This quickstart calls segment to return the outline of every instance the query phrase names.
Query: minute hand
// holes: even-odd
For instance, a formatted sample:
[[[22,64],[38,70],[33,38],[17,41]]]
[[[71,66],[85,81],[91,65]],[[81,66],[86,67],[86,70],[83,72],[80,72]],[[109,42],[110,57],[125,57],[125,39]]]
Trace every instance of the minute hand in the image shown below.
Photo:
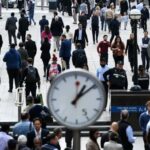
[[[89,91],[95,87],[97,86],[95,84],[93,85],[85,91],[81,93],[80,97],[84,95],[89,92]]]

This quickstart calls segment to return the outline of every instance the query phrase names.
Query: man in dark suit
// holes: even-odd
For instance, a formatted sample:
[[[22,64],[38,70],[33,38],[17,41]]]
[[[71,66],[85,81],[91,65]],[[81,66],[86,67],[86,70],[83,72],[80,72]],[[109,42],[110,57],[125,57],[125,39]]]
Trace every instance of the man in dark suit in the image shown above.
[[[25,43],[25,49],[27,50],[28,54],[29,57],[33,59],[33,64],[34,62],[34,58],[36,54],[37,50],[36,44],[35,41],[34,42],[31,38],[31,35],[29,34],[27,34],[27,41]]]
[[[17,18],[16,18],[14,13],[11,13],[11,17],[8,18],[6,22],[5,30],[7,30],[8,31],[9,41],[10,46],[12,43],[12,38],[11,40],[12,36],[14,38],[14,42],[16,46],[17,44],[16,33],[17,25],[16,27]]]
[[[59,55],[62,60],[65,61],[66,65],[66,69],[69,69],[70,67],[69,60],[70,62],[71,52],[71,41],[67,39],[66,40],[66,35],[63,34],[61,37],[62,43],[61,41],[61,46]]]
[[[21,18],[19,20],[19,24],[18,31],[20,34],[22,38],[22,42],[24,43],[25,42],[26,32],[28,29],[29,23],[27,19],[24,15],[25,14],[21,14]]]
[[[78,24],[79,28],[75,30],[74,37],[74,42],[75,44],[80,43],[83,50],[85,47],[85,42],[86,40],[88,46],[88,40],[86,32],[82,27],[82,24],[80,23]]]
[[[33,122],[34,126],[34,130],[28,133],[27,136],[27,146],[30,148],[34,148],[34,142],[33,144],[34,138],[38,138],[41,139],[42,143],[42,144],[46,144],[47,142],[47,138],[49,134],[49,131],[45,129],[43,129],[41,128],[42,124],[40,119],[39,118],[35,118]]]

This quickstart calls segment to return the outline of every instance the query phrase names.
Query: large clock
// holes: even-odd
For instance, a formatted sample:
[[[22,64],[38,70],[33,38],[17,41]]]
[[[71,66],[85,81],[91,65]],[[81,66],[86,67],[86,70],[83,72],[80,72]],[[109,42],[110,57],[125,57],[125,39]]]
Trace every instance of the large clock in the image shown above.
[[[69,70],[64,72],[54,79],[51,86],[50,86],[47,97],[47,103],[50,110],[55,119],[61,124],[64,125],[69,128],[74,129],[80,129],[92,124],[98,119],[103,111],[104,107],[105,99],[105,92],[103,86],[103,85],[98,79],[88,72],[83,70],[77,69],[73,70]]]

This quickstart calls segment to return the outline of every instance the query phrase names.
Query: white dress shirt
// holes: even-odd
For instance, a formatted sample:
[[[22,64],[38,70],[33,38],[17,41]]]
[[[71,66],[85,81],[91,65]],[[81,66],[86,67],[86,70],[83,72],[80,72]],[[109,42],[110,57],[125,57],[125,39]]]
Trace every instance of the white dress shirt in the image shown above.
[[[79,29],[79,31],[78,40],[82,40],[82,30]]]

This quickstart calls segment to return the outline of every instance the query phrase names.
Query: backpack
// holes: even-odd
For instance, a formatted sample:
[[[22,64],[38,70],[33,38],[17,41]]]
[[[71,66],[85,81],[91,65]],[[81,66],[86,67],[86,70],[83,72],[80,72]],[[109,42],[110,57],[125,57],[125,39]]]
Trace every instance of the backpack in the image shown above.
[[[77,57],[75,65],[77,67],[83,67],[86,63],[87,65],[87,58],[85,53],[84,50],[81,50],[77,52],[77,56],[75,57]]]
[[[55,76],[59,74],[58,65],[59,64],[51,64],[50,67],[48,76],[49,80],[50,80],[55,77]]]
[[[37,81],[36,74],[36,70],[33,66],[29,66],[28,69],[26,78],[26,82],[31,83],[36,82]]]

